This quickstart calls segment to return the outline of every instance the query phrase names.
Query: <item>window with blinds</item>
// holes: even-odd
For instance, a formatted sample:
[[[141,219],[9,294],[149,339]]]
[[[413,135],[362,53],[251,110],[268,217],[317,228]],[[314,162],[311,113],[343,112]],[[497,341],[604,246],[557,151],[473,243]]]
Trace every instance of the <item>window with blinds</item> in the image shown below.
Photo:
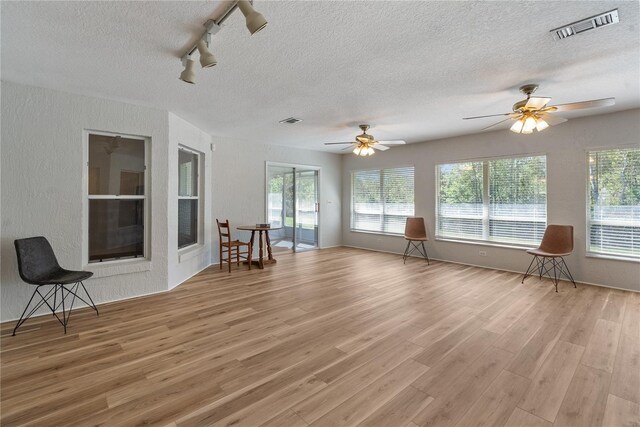
[[[640,148],[635,148],[595,151],[588,152],[589,176],[588,225],[588,240],[587,251],[594,254],[601,254],[640,259]]]
[[[178,250],[198,243],[199,227],[199,191],[198,187],[199,175],[198,169],[199,163],[199,154],[180,147],[178,154]]]
[[[437,222],[436,235],[440,238],[481,241],[517,245],[534,245],[540,242],[546,226],[546,156],[526,156],[528,157],[507,158],[437,165],[437,185],[438,185],[436,210]]]
[[[403,234],[407,216],[414,216],[414,166],[390,169],[354,171],[351,176],[352,182],[351,230],[395,234]]]

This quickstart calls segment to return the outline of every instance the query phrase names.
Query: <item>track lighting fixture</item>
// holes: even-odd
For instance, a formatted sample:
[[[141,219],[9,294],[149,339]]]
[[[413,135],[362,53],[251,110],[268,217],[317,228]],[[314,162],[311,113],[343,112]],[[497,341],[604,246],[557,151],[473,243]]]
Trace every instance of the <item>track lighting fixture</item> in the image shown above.
[[[200,54],[200,63],[202,68],[206,68],[214,66],[217,64],[217,61],[213,54],[208,50],[208,46],[204,39],[200,39],[197,44],[197,48]]]
[[[195,77],[194,68],[195,62],[191,58],[189,54],[183,58],[182,62],[185,67],[184,71],[181,74],[179,78],[186,83],[195,84]]]
[[[246,25],[248,29],[252,35],[261,30],[267,25],[267,22],[263,15],[262,15],[255,10],[252,5],[248,0],[238,0],[238,6],[246,19]]]
[[[266,27],[267,22],[263,15],[254,10],[251,0],[238,0],[240,1],[231,2],[231,6],[215,21],[210,19],[204,24],[205,28],[205,32],[201,37],[185,54],[182,58],[182,62],[185,67],[184,71],[180,74],[180,80],[193,84],[195,83],[194,62],[190,57],[197,49],[200,56],[200,63],[203,69],[215,66],[218,63],[215,57],[209,50],[211,36],[216,34],[220,30],[220,26],[236,8],[240,9],[246,19],[246,26],[252,35]]]

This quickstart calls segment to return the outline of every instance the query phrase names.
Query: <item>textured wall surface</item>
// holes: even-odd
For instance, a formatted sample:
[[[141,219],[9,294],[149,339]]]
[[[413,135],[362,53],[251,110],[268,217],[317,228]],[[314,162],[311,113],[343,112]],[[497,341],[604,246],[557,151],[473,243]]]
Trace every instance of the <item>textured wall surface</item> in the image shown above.
[[[403,252],[406,243],[403,238],[354,232],[350,231],[350,172],[358,169],[415,165],[415,215],[425,217],[431,239],[428,245],[429,255],[434,258],[515,271],[524,271],[532,258],[522,250],[434,240],[435,220],[435,197],[436,193],[435,170],[436,164],[467,159],[535,153],[547,155],[547,224],[573,224],[575,252],[566,259],[575,279],[591,283],[640,291],[640,263],[589,257],[585,257],[586,237],[587,149],[639,144],[640,126],[640,110],[635,110],[571,120],[540,133],[520,135],[504,130],[397,147],[369,158],[345,156],[343,162],[343,244],[399,253]],[[479,250],[486,251],[487,256],[479,256]]]
[[[244,224],[254,224],[265,220],[265,187],[266,161],[321,167],[320,176],[320,247],[327,247],[341,245],[341,168],[342,156],[335,154],[316,152],[300,149],[263,144],[247,144],[246,141],[214,137],[212,141],[216,147],[213,153],[213,224],[216,218],[230,220],[232,226]],[[217,249],[219,240],[216,232],[212,248]],[[213,258],[216,264],[219,259],[219,254],[214,249]],[[249,234],[240,233],[239,237],[246,240]]]
[[[1,320],[18,318],[33,291],[33,286],[24,284],[19,277],[13,244],[13,239],[41,235],[47,236],[52,245],[61,265],[71,269],[87,269],[96,272],[96,277],[86,282],[94,300],[99,303],[167,290],[168,245],[167,241],[168,159],[168,126],[167,113],[160,110],[10,83],[2,82],[2,147],[1,172],[2,198],[1,251],[2,258],[1,283]],[[84,210],[83,174],[86,167],[83,160],[84,130],[97,130],[151,137],[151,261],[141,261],[110,267],[103,265],[83,266],[83,222]]]
[[[168,183],[169,207],[167,211],[168,223],[168,247],[169,287],[173,288],[185,280],[208,266],[211,262],[211,242],[213,229],[211,220],[212,192],[212,167],[211,136],[172,113],[169,113],[169,163],[168,168],[169,178]],[[198,244],[180,251],[177,249],[178,245],[178,148],[181,145],[196,151],[200,152],[201,164],[204,158],[204,170],[199,170],[200,204],[204,204],[204,208],[201,212],[203,231]]]
[[[172,288],[212,263],[218,262],[218,241],[214,218],[229,218],[235,225],[263,221],[265,214],[265,161],[321,166],[321,186],[320,243],[323,248],[341,244],[341,155],[275,146],[250,141],[215,138],[216,151],[211,151],[211,136],[177,116],[161,110],[11,83],[2,82],[2,141],[0,218],[1,260],[0,290],[1,294],[0,320],[7,320],[19,317],[33,289],[19,278],[13,243],[14,239],[44,234],[50,240],[61,264],[69,269],[88,269],[96,275],[86,283],[95,301],[99,303],[163,291]],[[104,131],[149,137],[151,141],[151,260],[83,265],[83,257],[86,247],[82,226],[86,216],[85,164],[83,160],[85,130]],[[180,144],[205,153],[203,246],[186,251],[177,250],[177,152]]]

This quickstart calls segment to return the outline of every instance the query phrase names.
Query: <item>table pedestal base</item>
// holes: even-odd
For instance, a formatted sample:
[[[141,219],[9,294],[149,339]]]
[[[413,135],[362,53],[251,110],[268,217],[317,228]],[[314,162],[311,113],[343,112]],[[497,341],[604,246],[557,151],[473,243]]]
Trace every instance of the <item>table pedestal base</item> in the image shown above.
[[[258,246],[259,252],[258,260],[252,260],[252,265],[256,265],[261,269],[263,269],[265,264],[275,264],[276,260],[273,258],[270,238],[269,235],[271,228],[267,227],[239,226],[238,229],[241,230],[251,231],[251,247],[255,249],[256,231],[258,232]],[[265,245],[266,247],[266,260],[265,257]],[[275,228],[280,229],[281,227]],[[263,239],[263,234],[264,236],[264,242]]]

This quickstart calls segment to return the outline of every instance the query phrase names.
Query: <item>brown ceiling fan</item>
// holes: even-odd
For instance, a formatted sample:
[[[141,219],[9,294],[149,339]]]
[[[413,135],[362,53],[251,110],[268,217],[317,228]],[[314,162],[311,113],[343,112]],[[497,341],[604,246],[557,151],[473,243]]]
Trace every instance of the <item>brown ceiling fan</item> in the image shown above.
[[[341,142],[325,143],[325,145],[345,145],[347,144],[353,146],[353,153],[360,156],[367,156],[375,154],[374,148],[376,150],[384,151],[390,148],[386,145],[404,145],[406,142],[402,140],[377,140],[371,135],[366,133],[370,126],[366,124],[358,125],[363,132],[363,133],[355,137],[355,141],[349,142]],[[345,150],[352,148],[346,146]]]
[[[514,112],[506,113],[462,118],[464,120],[503,116],[509,117],[480,130],[486,130],[510,120],[515,120],[510,130],[516,133],[531,134],[535,129],[539,132],[550,126],[556,125],[567,121],[567,119],[558,116],[553,113],[573,110],[611,106],[615,104],[615,98],[608,98],[547,106],[551,99],[548,97],[534,97],[530,96],[538,89],[538,84],[529,84],[521,86],[519,90],[528,97],[527,98],[514,104],[512,108]]]

